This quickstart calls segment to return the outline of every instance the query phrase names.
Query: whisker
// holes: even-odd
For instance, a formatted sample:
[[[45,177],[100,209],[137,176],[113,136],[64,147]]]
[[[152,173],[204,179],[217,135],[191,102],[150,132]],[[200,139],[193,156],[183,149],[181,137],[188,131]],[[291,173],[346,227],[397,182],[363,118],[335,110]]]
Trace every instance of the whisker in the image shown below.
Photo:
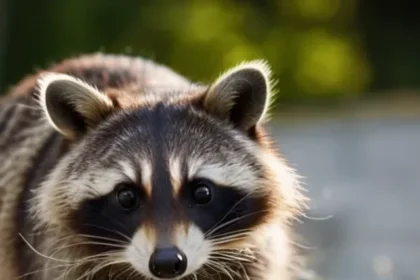
[[[130,267],[132,271],[130,275],[128,276],[127,280],[129,280],[138,273],[133,267]]]
[[[127,242],[112,238],[99,236],[86,234],[77,234],[77,236],[89,238],[102,240],[107,241],[118,243],[125,244],[127,244]]]
[[[211,255],[219,260],[230,261],[232,261],[233,260],[246,262],[250,262],[255,259],[251,257],[248,259],[244,257],[237,256],[231,255],[217,254],[213,254]]]
[[[123,275],[132,269],[132,267],[128,264],[127,263],[127,268],[123,270],[123,268],[120,269],[121,272],[116,275],[115,277],[117,280],[119,276],[122,275]],[[111,278],[111,274],[110,276],[109,274],[109,279],[110,279],[114,279],[112,278],[114,277]],[[114,275],[115,274],[112,274],[113,277]],[[112,271],[112,270],[113,269],[109,270]]]
[[[218,263],[211,260],[208,260],[207,264],[206,262],[206,266],[210,268],[213,271],[220,277],[220,273],[226,274],[223,272],[225,271],[223,271],[219,268],[223,266],[222,265]]]
[[[218,255],[222,254],[225,255],[229,255],[238,256],[236,255],[242,256],[246,256],[253,257],[254,255],[253,251],[249,250],[246,251],[242,249],[223,249],[217,250],[217,249],[212,252],[211,251],[211,255],[216,254],[214,255]]]
[[[208,239],[210,240],[212,245],[218,245],[227,243],[237,241],[242,240],[250,235],[248,234],[250,233],[242,233],[240,234],[236,234],[231,236],[227,236],[222,238],[212,239]]]
[[[86,270],[86,272],[79,276],[76,280],[80,280],[84,278],[87,278],[92,276],[94,270],[98,267],[102,267],[104,263],[105,264],[108,262],[102,261],[102,262],[96,263],[92,263],[92,264],[91,268]]]
[[[80,242],[78,243],[72,244],[65,246],[60,247],[53,251],[52,255],[53,255],[63,250],[77,246],[84,245],[99,245],[112,247],[116,248],[125,249],[125,246],[108,243],[98,242]]]
[[[18,276],[16,280],[29,276],[33,275],[40,272],[47,271],[53,269],[69,266],[67,265],[62,264],[54,266],[50,267],[46,267],[41,269],[36,270],[23,274],[19,276]]]
[[[236,222],[240,220],[256,214],[264,212],[268,212],[268,210],[260,210],[258,211],[257,211],[250,213],[247,214],[236,218],[228,221],[222,224],[215,228],[210,232],[209,232],[205,235],[206,237],[209,236],[218,230],[224,227]]]
[[[204,234],[205,236],[209,234],[209,232],[213,231],[213,228],[218,226],[218,224],[219,224],[231,213],[233,209],[237,206],[254,192],[250,192],[232,206],[226,214],[214,225],[205,233]]]
[[[206,265],[204,265],[200,270],[195,273],[196,278],[197,276],[197,274],[203,275],[205,278],[206,279],[214,279],[214,277],[212,277],[212,273],[211,275],[209,271],[210,268]],[[215,271],[215,272],[219,279],[220,279],[220,275],[219,273]],[[197,279],[198,278],[194,279],[197,280]],[[212,271],[214,271],[213,269]]]
[[[114,233],[119,235],[125,239],[130,243],[131,242],[131,238],[118,231],[109,229],[104,227],[99,226],[91,224],[81,224],[83,225],[91,227],[96,227],[96,228],[105,230],[109,232]]]
[[[306,246],[296,242],[292,241],[289,240],[289,243],[298,247],[302,249],[311,250],[316,250],[319,248],[315,247],[312,247]]]
[[[111,266],[117,264],[126,263],[126,261],[124,260],[115,260],[117,261],[113,261],[105,262],[104,264],[96,266],[93,270],[89,271],[90,272],[86,275],[93,275],[97,273],[99,271],[109,266]],[[83,279],[84,276],[85,277],[86,272],[83,276],[76,279],[77,280]]]
[[[232,280],[234,280],[234,279],[231,273],[235,273],[234,274],[236,273],[233,271],[228,267],[221,264],[216,265],[215,266],[216,262],[212,260],[210,260],[209,259],[208,264],[213,264],[215,268],[221,272],[222,272],[228,277]]]
[[[63,268],[71,266],[71,268],[76,268],[87,263],[89,261],[95,261],[101,256],[95,255],[90,257],[95,257],[94,259],[90,260],[86,260],[82,259],[82,261],[67,261],[69,262],[65,264],[61,264],[53,266],[47,266],[41,269],[35,270],[21,275],[16,279],[18,279],[35,274],[41,272],[59,268]]]
[[[220,275],[219,271],[214,270],[214,268],[210,267],[206,262],[197,272],[197,274],[203,275],[205,278],[211,280],[216,278],[212,276],[214,275],[217,275],[220,280]]]
[[[334,217],[331,213],[331,215],[329,215],[322,217],[313,217],[308,215],[304,213],[302,213],[301,216],[303,216],[305,218],[316,221],[323,221],[331,219]]]
[[[92,268],[87,270],[85,274],[82,275],[78,278],[82,279],[85,277],[90,277],[93,270],[98,264],[98,261],[100,261],[99,264],[100,264],[111,258],[116,255],[118,256],[120,252],[116,251],[109,251],[111,252],[101,253],[82,258],[73,262],[73,263],[67,265],[67,268],[68,267],[64,273],[62,279],[66,279],[68,274],[69,276],[73,269],[74,270],[82,266],[84,266],[90,263]]]
[[[246,280],[250,280],[250,278],[245,268],[242,263],[239,263],[239,264],[241,267],[245,277],[246,277]]]
[[[26,104],[20,103],[16,103],[16,105],[21,106],[25,108],[31,109],[37,111],[42,112],[42,108],[40,107],[31,106]]]
[[[100,258],[108,258],[118,256],[120,256],[121,252],[119,251],[107,251],[109,252],[105,252],[96,254],[86,257],[83,258],[76,262],[82,262],[89,261]]]
[[[248,228],[246,229],[241,229],[227,232],[216,235],[212,235],[209,239],[210,240],[214,240],[220,238],[227,237],[225,236],[230,236],[235,234],[244,233],[250,233],[251,231],[252,230]]]
[[[36,253],[38,255],[46,259],[55,260],[53,261],[68,263],[70,262],[68,260],[64,260],[53,258],[49,256],[45,255],[38,251],[25,239],[21,233],[18,233],[19,235],[32,251]]]

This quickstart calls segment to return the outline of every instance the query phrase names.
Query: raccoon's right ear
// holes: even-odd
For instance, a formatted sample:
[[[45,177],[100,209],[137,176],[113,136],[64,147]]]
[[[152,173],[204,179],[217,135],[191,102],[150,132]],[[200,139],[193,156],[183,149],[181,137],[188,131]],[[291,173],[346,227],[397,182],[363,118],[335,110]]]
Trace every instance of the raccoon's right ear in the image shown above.
[[[67,74],[55,73],[48,73],[41,76],[38,81],[39,99],[40,104],[47,118],[52,126],[65,137],[72,140],[75,140],[88,130],[96,125],[114,110],[113,101],[106,95],[95,88],[80,80]]]
[[[261,60],[254,60],[256,61],[245,62],[229,70],[222,75],[211,85],[204,98],[203,106],[207,112],[232,123],[238,128],[248,132],[254,128],[262,120],[267,117],[267,112],[271,103],[272,91],[272,86],[270,78],[271,71],[267,63]]]

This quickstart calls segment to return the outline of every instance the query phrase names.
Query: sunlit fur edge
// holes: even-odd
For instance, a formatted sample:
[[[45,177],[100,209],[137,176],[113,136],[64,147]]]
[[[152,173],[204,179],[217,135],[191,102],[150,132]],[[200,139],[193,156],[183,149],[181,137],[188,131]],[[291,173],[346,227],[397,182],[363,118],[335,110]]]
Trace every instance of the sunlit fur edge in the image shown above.
[[[64,131],[59,128],[52,119],[48,111],[46,100],[46,95],[48,87],[53,83],[59,81],[69,81],[74,83],[85,88],[88,93],[89,91],[90,98],[94,98],[101,103],[104,107],[111,108],[113,104],[111,100],[104,94],[99,91],[98,88],[93,85],[91,85],[80,79],[63,73],[47,72],[40,75],[36,83],[37,100],[44,112],[49,122],[53,127],[55,129],[65,136],[70,137],[69,132]],[[72,102],[71,97],[69,96],[65,96],[69,102]]]
[[[209,93],[214,89],[212,88],[218,84],[230,75],[240,70],[248,69],[252,69],[256,70],[261,73],[265,80],[265,83],[267,87],[267,97],[263,112],[259,122],[263,123],[268,122],[271,118],[272,109],[273,109],[276,98],[278,92],[275,88],[278,82],[277,80],[273,78],[273,73],[272,68],[268,62],[264,59],[257,59],[253,60],[245,60],[237,64],[226,71],[221,73],[212,84],[209,89]]]

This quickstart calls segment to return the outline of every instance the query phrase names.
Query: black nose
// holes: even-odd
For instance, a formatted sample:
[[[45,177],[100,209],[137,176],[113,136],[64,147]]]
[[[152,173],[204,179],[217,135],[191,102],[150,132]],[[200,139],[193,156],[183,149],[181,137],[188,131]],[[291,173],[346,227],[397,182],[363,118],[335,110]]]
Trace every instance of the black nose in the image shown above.
[[[187,265],[187,259],[184,253],[179,250],[179,249],[175,247],[169,248],[161,248],[156,250],[151,256],[149,263],[149,268],[152,274],[157,277],[162,278],[173,278],[182,275],[186,271]]]

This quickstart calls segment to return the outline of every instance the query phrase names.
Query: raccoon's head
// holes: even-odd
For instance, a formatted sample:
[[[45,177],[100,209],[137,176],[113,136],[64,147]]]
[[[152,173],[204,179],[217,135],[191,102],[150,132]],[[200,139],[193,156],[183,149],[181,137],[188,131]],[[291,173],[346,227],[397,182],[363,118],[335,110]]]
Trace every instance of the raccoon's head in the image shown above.
[[[197,87],[182,91],[157,95],[152,92],[130,95],[131,103],[121,101],[127,93],[104,90],[100,91],[84,82],[68,75],[53,73],[46,74],[39,80],[39,95],[41,104],[49,123],[71,143],[71,149],[60,161],[39,189],[33,206],[41,225],[65,234],[54,246],[54,252],[63,250],[79,262],[93,260],[97,268],[88,271],[99,274],[101,269],[110,268],[117,275],[138,275],[133,279],[154,278],[180,279],[189,276],[207,277],[213,273],[237,274],[245,262],[252,261],[261,239],[267,243],[266,236],[276,233],[281,236],[271,236],[278,246],[280,266],[288,253],[288,242],[284,234],[287,221],[300,211],[303,202],[296,176],[279,155],[262,127],[272,95],[269,68],[264,62],[252,61],[232,68],[207,87]],[[264,243],[269,251],[271,245]]]

